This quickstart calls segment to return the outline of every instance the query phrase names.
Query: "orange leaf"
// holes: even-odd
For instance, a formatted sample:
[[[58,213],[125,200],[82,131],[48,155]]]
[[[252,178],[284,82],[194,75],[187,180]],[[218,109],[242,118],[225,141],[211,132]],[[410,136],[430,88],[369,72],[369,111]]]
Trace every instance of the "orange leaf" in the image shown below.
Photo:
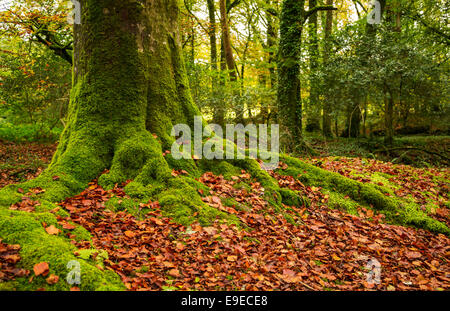
[[[180,275],[180,273],[178,269],[171,269],[168,273],[169,275],[175,277],[179,277]]]
[[[46,228],[45,229],[48,234],[52,235],[56,235],[61,231],[53,225],[50,226]]]
[[[47,275],[49,271],[49,268],[48,263],[44,262],[40,262],[34,266],[33,270],[36,276],[43,275]]]
[[[59,277],[57,275],[51,274],[46,280],[47,283],[50,284],[55,284],[59,281]]]
[[[132,238],[135,236],[135,233],[131,231],[125,231],[124,233],[127,237]]]

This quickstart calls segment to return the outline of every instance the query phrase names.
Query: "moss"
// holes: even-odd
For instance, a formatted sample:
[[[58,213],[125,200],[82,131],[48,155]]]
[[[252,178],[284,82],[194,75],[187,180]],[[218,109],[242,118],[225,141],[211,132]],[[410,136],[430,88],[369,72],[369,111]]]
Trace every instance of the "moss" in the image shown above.
[[[331,208],[334,208],[343,210],[350,214],[357,215],[358,213],[358,207],[361,207],[358,203],[342,194],[337,192],[327,191],[329,190],[323,190],[324,194],[328,195],[328,199],[327,206]]]
[[[100,265],[98,266],[104,267],[104,263],[103,262],[104,260],[109,258],[108,254],[105,250],[91,249],[82,249],[77,251],[77,257],[85,260],[95,265]]]
[[[232,223],[239,224],[238,220],[234,215],[230,215],[208,205],[203,202],[197,190],[181,179],[177,178],[172,178],[169,183],[168,189],[157,195],[156,199],[158,200],[164,215],[171,217],[177,222],[186,226],[187,226],[196,221],[203,225],[211,224],[217,218],[228,221]]]
[[[209,193],[210,189],[206,186],[197,180],[196,180],[193,178],[182,176],[178,176],[178,178],[180,178],[185,183],[197,191],[202,196],[207,196]],[[203,192],[203,194],[202,195],[199,191]]]
[[[247,183],[240,181],[242,182],[238,182],[233,185],[233,188],[238,189],[244,189],[248,192],[251,192],[252,189],[250,185]]]
[[[145,201],[149,200],[152,196],[154,192],[154,188],[148,186],[146,187],[140,183],[132,181],[124,188],[124,190],[130,197],[139,199],[141,201]],[[161,187],[163,187],[162,184]]]
[[[81,259],[75,257],[73,253],[77,248],[66,238],[61,235],[50,235],[46,233],[41,221],[44,221],[48,224],[57,224],[56,217],[49,213],[32,213],[0,209],[0,236],[6,243],[17,244],[21,245],[20,255],[22,259],[18,264],[19,267],[32,271],[35,264],[46,261],[49,265],[49,274],[54,274],[59,276],[59,282],[53,285],[48,285],[44,276],[34,277],[30,284],[28,277],[18,279],[1,286],[4,288],[13,288],[19,290],[35,290],[39,288],[44,288],[47,290],[67,290],[72,286],[66,282],[65,278],[68,272],[67,263],[72,260],[78,260],[81,267],[81,284],[77,285],[83,290],[120,290],[124,289],[119,277],[114,273],[110,271],[102,271],[93,265]]]
[[[226,197],[221,199],[223,205],[229,207],[231,207],[237,210],[241,211],[250,212],[251,210],[252,209],[244,204],[237,202],[234,198],[230,197]]]
[[[281,188],[279,191],[281,195],[283,204],[290,206],[295,206],[299,207],[304,206],[308,206],[309,202],[299,194],[294,191],[287,188]]]
[[[391,189],[383,186],[362,183],[345,177],[333,172],[327,171],[288,156],[280,156],[281,161],[287,164],[288,168],[284,170],[279,170],[280,174],[293,176],[306,185],[317,186],[321,187],[327,191],[331,199],[330,205],[341,206],[351,211],[356,208],[355,204],[345,199],[338,203],[343,197],[347,196],[353,201],[364,206],[383,212],[386,216],[386,219],[390,222],[402,225],[408,225],[450,235],[450,229],[444,224],[436,220],[431,218],[423,212],[417,204],[405,201],[399,198],[395,198]]]
[[[15,203],[20,201],[23,194],[19,193],[18,190],[21,187],[18,185],[8,185],[1,189],[0,194],[0,206],[9,206]]]
[[[195,177],[200,177],[200,173],[193,159],[185,159],[175,160],[171,154],[168,154],[165,156],[165,160],[171,169],[178,170],[183,170],[189,173],[190,176]]]
[[[78,225],[77,225],[74,227],[76,228],[69,232],[74,235],[76,241],[92,241],[92,237],[89,231],[83,227]]]
[[[220,160],[211,160],[203,159],[199,161],[199,166],[202,171],[207,172],[205,171],[210,171],[214,173],[216,175],[222,175],[224,178],[229,180],[233,176],[237,176],[241,174],[241,170],[237,167],[233,165],[232,165],[230,161]]]

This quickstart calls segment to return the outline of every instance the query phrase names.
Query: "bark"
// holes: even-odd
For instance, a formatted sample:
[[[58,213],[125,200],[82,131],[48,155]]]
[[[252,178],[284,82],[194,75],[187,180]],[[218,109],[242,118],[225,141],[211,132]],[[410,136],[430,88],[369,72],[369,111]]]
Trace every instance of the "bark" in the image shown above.
[[[207,0],[208,13],[209,17],[209,32],[208,32],[210,43],[210,51],[211,73],[212,77],[211,81],[212,93],[213,97],[217,100],[219,98],[219,94],[217,93],[219,84],[218,77],[218,55],[217,50],[216,23],[216,19],[215,15],[216,11],[214,0]],[[213,110],[214,115],[213,117],[214,123],[224,126],[225,122],[225,110],[223,106],[215,102]]]
[[[208,13],[209,17],[209,29],[210,49],[210,53],[211,69],[216,73],[218,68],[217,63],[217,50],[216,27],[216,23],[215,14],[216,10],[215,7],[214,0],[207,0]],[[212,86],[214,88],[215,88],[217,82],[213,75]]]
[[[385,113],[385,137],[384,142],[388,145],[392,145],[393,141],[394,132],[393,125],[393,115],[394,99],[392,93],[386,87],[385,89],[384,95]]]
[[[284,134],[283,143],[288,150],[293,150],[293,148],[299,141],[302,145],[302,113],[301,88],[299,76],[300,74],[300,61],[302,42],[301,38],[304,24],[310,16],[321,10],[335,10],[335,8],[328,6],[317,6],[306,11],[304,7],[306,1],[302,0],[283,0],[280,19],[280,37],[278,67],[278,117],[281,130]]]
[[[266,11],[267,29],[267,47],[269,51],[268,55],[268,59],[270,78],[270,85],[273,89],[276,85],[276,81],[277,79],[275,70],[276,64],[276,56],[274,50],[276,46],[278,37],[278,28],[275,22],[275,20],[270,12]],[[266,0],[266,3],[270,4],[271,2],[270,0]]]

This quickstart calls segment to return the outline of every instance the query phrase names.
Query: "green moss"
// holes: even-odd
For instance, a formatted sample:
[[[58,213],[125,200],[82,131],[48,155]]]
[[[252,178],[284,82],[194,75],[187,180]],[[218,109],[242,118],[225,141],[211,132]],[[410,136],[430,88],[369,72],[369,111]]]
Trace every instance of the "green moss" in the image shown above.
[[[304,206],[308,206],[309,202],[299,194],[294,191],[287,188],[281,188],[279,191],[281,195],[283,204],[290,206],[295,206],[299,207]]]
[[[95,265],[99,265],[103,268],[104,266],[103,262],[104,260],[109,258],[108,254],[105,250],[91,249],[82,249],[77,251],[77,257],[85,260]]]
[[[346,212],[355,215],[359,214],[358,213],[358,207],[361,207],[358,203],[342,194],[337,192],[327,191],[329,190],[323,190],[324,194],[328,195],[328,201],[327,203],[328,207],[333,208],[340,209],[346,211]]]
[[[280,174],[293,176],[306,185],[321,187],[327,191],[330,196],[332,206],[340,206],[351,211],[356,208],[355,204],[343,198],[347,196],[353,201],[364,206],[383,212],[386,216],[387,220],[393,223],[412,226],[450,235],[450,229],[444,224],[430,217],[423,212],[417,204],[394,197],[392,190],[387,187],[363,183],[347,178],[336,173],[327,171],[288,156],[280,156],[281,161],[287,164],[288,168],[284,170],[279,170]],[[338,203],[341,199],[343,203]]]
[[[248,192],[251,192],[252,189],[250,185],[247,183],[241,181],[236,183],[233,186],[233,188],[238,189],[244,189]]]
[[[124,289],[119,277],[114,273],[110,271],[102,271],[93,265],[81,259],[75,257],[73,253],[77,248],[66,238],[61,235],[50,235],[46,233],[41,221],[44,221],[48,224],[57,224],[56,218],[51,213],[32,213],[0,209],[0,237],[7,243],[21,245],[20,254],[22,258],[18,266],[32,271],[35,264],[46,261],[49,265],[50,273],[59,276],[59,282],[53,285],[47,284],[45,277],[41,276],[35,277],[30,284],[28,277],[20,278],[1,287],[4,288],[22,290],[35,290],[39,288],[44,288],[47,290],[67,290],[72,286],[66,282],[65,278],[68,272],[67,263],[72,260],[78,260],[81,267],[81,284],[77,285],[83,290],[120,290]]]
[[[76,241],[92,241],[92,237],[89,231],[83,227],[78,225],[76,225],[75,229],[69,232],[74,235]]]
[[[248,206],[244,204],[237,202],[234,198],[230,197],[226,197],[221,199],[223,205],[229,207],[231,207],[235,209],[240,211],[249,212],[251,211],[251,207]]]
[[[211,224],[217,218],[228,221],[232,223],[239,224],[238,220],[234,215],[230,215],[208,205],[203,202],[197,190],[179,178],[172,178],[169,182],[168,189],[157,195],[156,199],[159,201],[163,214],[172,218],[177,222],[186,226],[196,221],[203,225]]]
[[[241,170],[237,167],[232,164],[231,165],[231,161],[219,160],[209,160],[203,159],[199,161],[199,165],[200,169],[204,172],[209,171],[213,172],[216,175],[221,175],[226,179],[231,179],[232,176],[237,176],[241,174]]]

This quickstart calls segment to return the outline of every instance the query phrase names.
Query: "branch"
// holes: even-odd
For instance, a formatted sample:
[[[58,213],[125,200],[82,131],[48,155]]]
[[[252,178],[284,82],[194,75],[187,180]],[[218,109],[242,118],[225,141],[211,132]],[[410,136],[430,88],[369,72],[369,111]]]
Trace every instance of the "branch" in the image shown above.
[[[447,34],[442,31],[442,30],[432,26],[433,25],[429,25],[419,14],[409,14],[408,15],[409,11],[405,16],[415,21],[417,21],[421,23],[424,27],[430,30],[441,37],[445,40],[447,45],[450,45],[450,35]]]
[[[338,10],[336,7],[325,5],[321,6],[317,6],[313,8],[312,9],[305,12],[304,21],[305,23],[310,16],[319,11],[323,11]]]
[[[47,39],[47,35],[46,37],[44,33],[45,38],[42,38],[39,33],[34,33],[33,35],[37,40],[39,42],[45,45],[57,55],[66,61],[71,65],[73,64],[72,57],[72,56],[68,51],[73,50],[70,46],[70,42],[69,44],[65,46],[61,46],[58,44]]]
[[[227,6],[227,13],[229,13],[232,9],[240,4],[242,0],[235,0]]]
[[[184,0],[184,4],[186,9],[188,12],[197,22],[206,33],[207,34],[209,35],[210,33],[203,25],[201,22],[196,16],[189,8],[186,2],[186,0]]]
[[[438,156],[444,159],[445,160],[450,162],[450,158],[449,158],[445,155],[440,153],[431,151],[424,149],[416,147],[412,147],[407,146],[403,147],[387,148],[376,150],[375,149],[374,153],[394,151],[397,150],[412,150],[421,151],[429,154]]]

